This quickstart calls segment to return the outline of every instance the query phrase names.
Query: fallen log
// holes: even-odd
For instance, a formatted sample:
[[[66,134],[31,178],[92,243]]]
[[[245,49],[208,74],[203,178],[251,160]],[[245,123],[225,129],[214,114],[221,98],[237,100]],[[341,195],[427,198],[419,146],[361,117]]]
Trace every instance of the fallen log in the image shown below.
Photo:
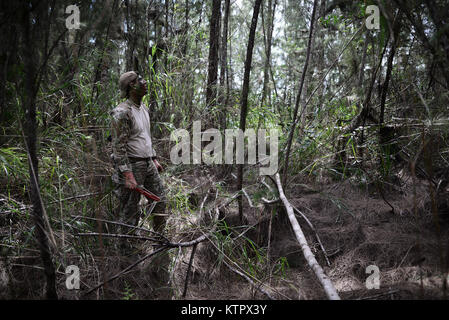
[[[284,193],[280,179],[279,172],[275,176],[277,188],[278,188],[280,198],[285,206],[291,224],[296,237],[300,245],[305,258],[308,264],[314,272],[324,289],[327,296],[330,300],[341,300],[334,286],[322,268],[318,263],[315,257],[307,243],[306,239],[295,216],[294,211],[292,206],[286,197]]]

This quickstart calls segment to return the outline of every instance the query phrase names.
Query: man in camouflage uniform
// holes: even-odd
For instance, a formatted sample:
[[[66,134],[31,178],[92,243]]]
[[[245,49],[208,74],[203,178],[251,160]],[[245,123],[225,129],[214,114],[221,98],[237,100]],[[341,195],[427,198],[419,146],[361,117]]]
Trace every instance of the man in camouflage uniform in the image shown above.
[[[141,194],[134,190],[136,186],[141,185],[161,198],[161,201],[156,204],[153,210],[153,230],[159,232],[163,232],[165,225],[165,190],[159,172],[163,170],[156,158],[156,154],[153,148],[150,129],[150,122],[148,109],[142,102],[143,96],[147,94],[147,82],[133,70],[121,75],[119,82],[121,93],[121,98],[127,98],[127,100],[121,103],[111,111],[112,121],[112,138],[113,158],[117,171],[115,175],[119,180],[120,219],[122,223],[137,225],[140,217],[138,209],[138,204]]]

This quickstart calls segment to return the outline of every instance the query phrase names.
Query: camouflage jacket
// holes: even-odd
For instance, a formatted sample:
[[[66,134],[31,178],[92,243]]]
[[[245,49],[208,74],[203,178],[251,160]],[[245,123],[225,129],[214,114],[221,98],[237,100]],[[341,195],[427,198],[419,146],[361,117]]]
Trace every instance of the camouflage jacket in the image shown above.
[[[112,148],[113,152],[112,157],[119,171],[123,172],[132,170],[129,161],[129,157],[140,158],[156,157],[152,144],[150,129],[150,121],[148,109],[143,103],[138,108],[131,100],[126,100],[111,111],[112,121]]]

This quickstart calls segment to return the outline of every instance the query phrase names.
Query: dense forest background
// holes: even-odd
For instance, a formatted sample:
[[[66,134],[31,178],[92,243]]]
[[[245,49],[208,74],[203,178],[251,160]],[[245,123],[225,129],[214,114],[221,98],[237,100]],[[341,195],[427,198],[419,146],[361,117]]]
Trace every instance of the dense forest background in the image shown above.
[[[0,5],[0,259],[0,296],[4,299],[64,298],[71,299],[254,299],[320,299],[332,296],[318,276],[322,270],[328,276],[341,298],[354,299],[446,298],[449,257],[448,225],[449,219],[449,145],[448,141],[449,63],[449,5],[448,1],[246,0],[140,0],[30,1],[2,1]],[[142,219],[142,229],[130,240],[140,247],[141,260],[121,265],[115,251],[118,235],[113,232],[117,203],[110,177],[112,173],[109,111],[120,103],[118,79],[122,72],[136,70],[148,81],[149,92],[143,101],[150,107],[153,141],[159,154],[168,195],[170,246],[151,241],[147,219]],[[279,129],[279,175],[259,177],[257,165],[175,165],[170,162],[171,134],[177,127],[191,130],[193,121],[201,120],[202,128]],[[151,249],[161,248],[168,257],[166,289],[162,294],[146,269],[154,261]],[[81,281],[79,290],[67,289],[67,266],[78,266]],[[370,264],[380,270],[380,286],[373,289],[366,285]],[[310,251],[298,244],[292,216],[300,223]],[[379,10],[378,27],[367,22],[377,22],[367,7],[373,5]],[[307,251],[315,256],[319,267],[311,265]]]

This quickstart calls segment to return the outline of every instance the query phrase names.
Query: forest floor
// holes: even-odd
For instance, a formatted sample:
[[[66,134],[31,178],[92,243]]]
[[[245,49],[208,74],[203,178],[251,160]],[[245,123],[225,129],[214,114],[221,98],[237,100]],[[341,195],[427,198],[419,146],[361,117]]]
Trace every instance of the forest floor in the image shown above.
[[[444,299],[443,280],[447,275],[441,275],[441,257],[445,255],[449,237],[448,222],[440,215],[437,226],[431,214],[429,191],[425,181],[418,181],[414,190],[412,178],[406,174],[398,174],[394,184],[384,185],[383,197],[378,187],[354,182],[349,179],[342,182],[325,181],[318,184],[306,184],[302,181],[290,181],[287,196],[290,202],[306,216],[314,227],[315,232],[300,215],[297,218],[318,261],[334,284],[342,299],[380,299],[384,300],[411,299]],[[281,203],[277,203],[277,212],[272,221],[269,255],[269,262],[262,262],[264,272],[258,273],[265,289],[276,299],[326,299],[325,293],[311,269],[306,263]],[[217,257],[213,255],[210,243],[202,243],[197,250],[193,264],[193,276],[186,299],[263,299],[267,298],[246,280],[225,266],[220,267],[218,272],[213,272]],[[267,257],[269,225],[264,217],[269,215],[268,205],[254,205],[245,200],[245,214],[248,219],[248,225],[258,225],[247,236],[265,250],[263,260]],[[183,256],[177,285],[182,288],[190,254],[188,250]],[[366,269],[371,264],[379,269],[379,287],[367,289],[367,282],[373,279],[372,272]],[[228,217],[235,217],[226,220],[230,226],[236,221],[237,203],[227,211]],[[189,177],[193,186],[199,186],[201,177]],[[283,256],[288,262],[288,268],[279,268]],[[257,267],[249,269],[257,275]],[[317,240],[316,234],[321,240],[322,248]],[[250,186],[247,191],[250,196]]]
[[[339,182],[324,178],[317,182],[306,181],[303,177],[292,178],[284,189],[289,200],[310,222],[315,230],[308,225],[303,217],[297,215],[298,221],[316,258],[335,286],[342,299],[378,299],[387,300],[410,299],[444,299],[443,279],[448,276],[441,273],[441,257],[446,256],[449,232],[446,206],[441,207],[438,226],[432,216],[431,201],[426,180],[417,180],[415,188],[411,177],[404,173],[396,175],[395,182],[383,185],[383,195],[379,193],[380,187],[347,179]],[[168,223],[168,235],[171,241],[190,241],[210,231],[213,208],[227,202],[220,211],[218,231],[197,246],[192,263],[185,299],[267,299],[267,295],[260,292],[259,287],[275,299],[327,299],[324,291],[305,259],[294,235],[282,202],[267,204],[261,198],[275,199],[277,193],[274,186],[267,178],[263,185],[258,178],[247,177],[245,187],[248,197],[243,198],[245,221],[244,226],[239,222],[237,201],[228,202],[235,192],[233,179],[227,184],[206,170],[164,175],[172,203],[180,203],[179,208],[173,208]],[[83,291],[68,292],[65,288],[66,275],[60,265],[56,266],[59,296],[65,299],[182,299],[192,247],[170,250],[169,276],[172,290],[161,295],[154,290],[155,272],[150,270],[158,261],[149,259],[111,282],[102,290],[83,297]],[[80,265],[82,286],[91,288],[106,278],[116,274],[133,261],[118,264],[114,249],[105,238],[105,248],[96,249],[97,239],[89,243],[81,239],[77,251],[88,250],[81,254],[66,255],[67,264]],[[24,299],[42,296],[42,271],[39,256],[16,257],[12,260],[10,289],[3,298]],[[379,288],[368,289],[367,285],[376,275],[367,270],[368,265],[379,269]],[[152,250],[151,243],[140,241],[141,255]],[[253,284],[238,274],[236,269],[252,278]],[[5,269],[0,264],[0,276],[6,277]],[[77,238],[66,235],[66,241]],[[322,247],[317,240],[318,234]]]

